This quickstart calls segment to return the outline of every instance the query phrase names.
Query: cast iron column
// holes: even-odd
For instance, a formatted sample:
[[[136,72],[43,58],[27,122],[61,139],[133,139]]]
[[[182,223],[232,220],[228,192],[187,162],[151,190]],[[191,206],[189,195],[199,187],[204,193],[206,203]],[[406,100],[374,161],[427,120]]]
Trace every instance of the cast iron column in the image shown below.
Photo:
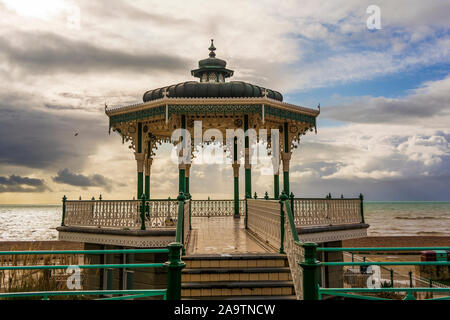
[[[249,145],[248,126],[249,126],[248,115],[244,115],[244,121],[245,143],[245,165],[244,163],[245,169],[245,198],[249,197],[250,198],[252,193],[251,182],[251,166],[249,157],[250,157],[249,149]]]

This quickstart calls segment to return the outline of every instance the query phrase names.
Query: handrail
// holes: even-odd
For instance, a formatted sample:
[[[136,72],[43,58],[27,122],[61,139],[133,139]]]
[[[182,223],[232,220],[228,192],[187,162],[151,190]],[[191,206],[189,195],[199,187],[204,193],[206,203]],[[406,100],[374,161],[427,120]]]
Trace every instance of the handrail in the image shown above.
[[[304,292],[302,280],[303,276],[303,272],[299,265],[299,261],[303,260],[304,254],[304,250],[298,236],[297,230],[294,221],[293,214],[291,208],[291,202],[285,192],[283,191],[279,199],[281,210],[281,237],[280,252],[285,252],[287,256],[294,285],[294,287],[297,299],[304,299]]]
[[[75,265],[26,265],[0,266],[0,270],[49,270],[66,269],[77,266],[80,269],[115,269],[138,268],[157,268],[159,267],[168,268],[167,289],[123,290],[92,290],[70,291],[53,291],[31,292],[12,292],[0,293],[0,298],[17,298],[41,296],[46,300],[50,296],[85,295],[101,295],[124,294],[129,296],[107,298],[117,300],[162,295],[164,299],[175,300],[181,299],[181,269],[185,267],[185,263],[181,261],[180,253],[182,246],[180,243],[170,243],[167,248],[161,249],[120,249],[98,250],[57,250],[53,251],[49,250],[31,251],[0,251],[0,256],[16,255],[55,255],[68,254],[72,255],[81,254],[114,254],[121,253],[125,254],[146,253],[168,253],[169,260],[165,263],[137,263],[115,264],[97,264]]]
[[[295,225],[293,216],[289,201],[286,200],[288,199],[283,199],[279,201],[282,202],[286,209],[286,212],[288,217],[289,225],[291,229],[292,234],[295,242],[298,242],[300,245],[300,243],[296,227]]]
[[[177,197],[178,203],[178,214],[176,232],[176,237],[175,241],[183,244],[183,237],[184,215],[184,204],[185,198],[184,194],[180,192],[179,196]]]
[[[318,251],[329,252],[347,252],[376,251],[417,251],[440,250],[450,250],[450,247],[357,247],[353,248],[317,248]]]
[[[50,291],[28,292],[20,292],[4,293],[0,293],[0,298],[21,298],[41,296],[46,300],[51,296],[63,296],[86,295],[104,295],[125,294],[126,296],[113,297],[109,298],[97,299],[100,300],[121,300],[139,298],[147,297],[152,296],[163,296],[163,299],[166,300],[167,290],[165,289],[137,289],[135,290],[87,290],[65,291]]]
[[[450,266],[450,261],[392,261],[350,262],[320,262],[316,260],[316,252],[359,252],[366,251],[370,252],[377,251],[412,251],[435,250],[449,250],[449,247],[370,247],[366,248],[362,247],[358,248],[318,248],[316,243],[304,243],[303,246],[305,250],[305,260],[299,264],[304,269],[303,278],[305,293],[305,299],[310,300],[320,300],[323,294],[332,294],[347,297],[353,297],[353,295],[345,294],[349,292],[370,293],[393,292],[407,292],[407,296],[403,300],[410,300],[416,298],[411,294],[414,292],[450,292],[450,288],[412,288],[412,277],[410,272],[410,288],[392,288],[321,288],[318,282],[318,271],[321,266],[375,266],[394,265],[403,266],[407,265],[414,266]],[[355,295],[354,298],[365,299],[371,299],[375,297],[368,297]],[[436,298],[442,300],[448,300],[450,297]],[[308,270],[308,274],[304,271]],[[428,300],[435,300],[433,299],[425,299]]]

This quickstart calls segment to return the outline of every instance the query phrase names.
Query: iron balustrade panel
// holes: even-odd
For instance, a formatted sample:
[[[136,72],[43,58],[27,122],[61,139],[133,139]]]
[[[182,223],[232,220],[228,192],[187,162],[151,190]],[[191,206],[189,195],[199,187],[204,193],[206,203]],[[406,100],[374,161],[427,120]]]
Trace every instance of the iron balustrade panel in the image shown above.
[[[319,226],[351,224],[361,223],[362,216],[361,213],[361,199],[293,199],[293,213],[295,225],[298,227],[305,226]]]
[[[290,226],[289,218],[285,218],[284,231],[285,229],[284,238],[284,250],[288,259],[290,269],[295,290],[297,300],[303,300],[303,270],[298,263],[304,261],[304,250],[300,243],[296,242],[293,235]]]
[[[184,229],[183,234],[184,236],[183,243],[186,249],[188,243],[190,234],[189,221],[190,202],[192,200],[186,200],[184,204],[184,222],[183,227]]]
[[[142,200],[76,200],[74,201],[66,201],[65,221],[64,222],[65,226],[94,227],[98,227],[124,229],[136,230],[141,228],[141,212]],[[178,202],[175,200],[147,200],[145,203],[145,224],[147,229],[158,228],[176,227],[177,215]]]
[[[280,248],[281,238],[281,229],[280,225],[281,221],[280,216],[280,203],[276,200],[267,200],[247,199],[248,213],[248,218],[247,222],[248,228],[264,241],[276,248]]]
[[[161,228],[176,227],[178,212],[178,200],[146,200],[145,217],[145,222],[146,228],[150,229],[155,228]]]
[[[68,226],[104,227],[119,228],[138,228],[140,224],[140,202],[135,200],[119,200],[115,201],[97,200],[89,200],[85,201],[81,200],[75,201],[66,201],[66,208],[65,225]]]
[[[211,217],[230,216],[234,216],[234,200],[191,200],[191,217]],[[245,216],[245,200],[239,200],[239,212],[241,216]]]

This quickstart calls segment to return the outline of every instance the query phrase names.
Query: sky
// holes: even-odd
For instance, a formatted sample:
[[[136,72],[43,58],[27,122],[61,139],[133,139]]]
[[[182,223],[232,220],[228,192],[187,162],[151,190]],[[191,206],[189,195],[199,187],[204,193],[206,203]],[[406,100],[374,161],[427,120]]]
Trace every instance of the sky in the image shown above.
[[[210,39],[214,38],[217,57],[227,61],[227,67],[234,70],[233,80],[241,80],[280,91],[286,102],[312,108],[321,105],[317,134],[309,133],[303,137],[291,160],[291,189],[297,197],[323,197],[327,195],[353,197],[363,193],[368,201],[450,201],[450,2],[410,0],[382,1],[347,0],[321,1],[120,1],[0,0],[0,204],[59,204],[64,194],[70,199],[84,198],[131,199],[136,191],[136,164],[133,153],[116,133],[108,134],[108,119],[104,112],[104,105],[124,105],[141,102],[143,93],[150,89],[191,80],[190,70],[196,68],[199,60],[207,57]],[[191,170],[191,195],[197,199],[233,197],[232,166],[196,164],[194,160]],[[171,145],[164,145],[158,149],[152,168],[151,195],[156,198],[176,197],[178,188],[178,167],[169,161]],[[273,177],[261,174],[256,167],[253,173],[253,191],[261,194],[273,191]],[[379,7],[381,29],[368,29],[367,21],[373,13],[366,10],[371,4]],[[244,194],[244,174],[241,166],[240,192]]]

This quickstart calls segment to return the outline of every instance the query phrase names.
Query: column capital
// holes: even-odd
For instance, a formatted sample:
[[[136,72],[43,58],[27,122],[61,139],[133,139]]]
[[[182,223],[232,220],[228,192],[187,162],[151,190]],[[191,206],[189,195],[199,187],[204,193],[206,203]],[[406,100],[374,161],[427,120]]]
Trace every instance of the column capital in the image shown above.
[[[239,172],[240,164],[236,162],[235,161],[232,165],[233,169],[234,177],[238,177],[239,176]]]
[[[135,158],[137,162],[137,171],[139,172],[143,172],[144,170],[144,160],[145,156],[144,153],[135,153]]]
[[[282,160],[290,160],[291,158],[291,154],[293,153],[289,152],[282,152]]]
[[[145,157],[145,154],[143,153],[139,153],[135,152],[135,159],[139,161],[143,161]]]
[[[191,164],[185,164],[185,177],[188,178],[190,177],[190,170]]]

